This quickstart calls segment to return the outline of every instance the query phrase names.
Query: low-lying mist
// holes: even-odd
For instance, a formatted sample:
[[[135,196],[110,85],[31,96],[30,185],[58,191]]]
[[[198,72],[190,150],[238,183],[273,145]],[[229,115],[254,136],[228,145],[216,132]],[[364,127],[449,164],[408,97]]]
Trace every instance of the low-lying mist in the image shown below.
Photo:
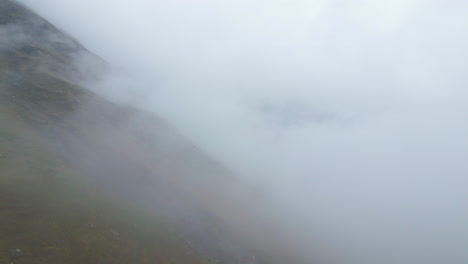
[[[299,1],[204,1],[99,0],[91,1],[21,0],[26,4],[77,39],[112,65],[112,71],[97,83],[88,84],[90,88],[112,100],[153,112],[168,120],[196,145],[237,173],[250,191],[239,190],[238,201],[251,211],[257,206],[271,205],[258,211],[261,220],[279,230],[275,235],[263,234],[294,254],[302,254],[312,261],[321,260],[325,263],[389,263],[393,264],[466,263],[468,259],[468,197],[466,193],[468,169],[468,92],[466,74],[468,67],[468,3],[464,1],[370,1],[350,2],[334,0]],[[87,61],[83,60],[84,67],[91,67]]]

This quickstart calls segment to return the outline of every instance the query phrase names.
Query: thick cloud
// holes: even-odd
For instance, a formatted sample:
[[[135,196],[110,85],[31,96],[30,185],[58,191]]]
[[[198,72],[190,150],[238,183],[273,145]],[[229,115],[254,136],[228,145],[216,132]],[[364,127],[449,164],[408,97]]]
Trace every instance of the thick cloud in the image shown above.
[[[203,0],[199,1],[99,0],[90,1],[24,0],[32,8],[79,39],[90,49],[116,66],[122,74],[116,74],[94,88],[115,100],[136,104],[165,116],[196,143],[244,175],[245,179],[270,193],[281,207],[282,222],[303,231],[304,235],[317,240],[349,263],[355,259],[357,263],[466,263],[468,259],[468,197],[467,193],[468,157],[468,82],[465,75],[468,65],[468,3],[464,1],[367,1],[351,2],[336,0],[298,1],[221,1]]]

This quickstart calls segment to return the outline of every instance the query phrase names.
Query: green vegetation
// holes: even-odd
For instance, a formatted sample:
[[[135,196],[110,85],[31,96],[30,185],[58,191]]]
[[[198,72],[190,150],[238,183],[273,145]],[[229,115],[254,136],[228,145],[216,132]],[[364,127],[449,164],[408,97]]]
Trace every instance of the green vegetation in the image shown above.
[[[0,0],[0,26],[15,26],[10,39],[0,38],[0,263],[9,262],[11,250],[20,249],[22,255],[15,263],[53,264],[96,263],[252,263],[252,259],[260,259],[238,241],[232,239],[223,221],[208,209],[212,203],[225,210],[223,205],[211,197],[211,193],[222,192],[220,181],[234,180],[212,175],[229,175],[225,169],[185,140],[163,120],[157,117],[131,108],[113,104],[79,85],[77,79],[82,77],[73,64],[73,57],[80,53],[95,58],[98,65],[102,61],[43,19],[11,0]],[[209,187],[201,186],[199,176],[209,183]],[[211,188],[207,196],[203,188]]]
[[[53,264],[94,263],[211,263],[208,259],[189,247],[185,241],[165,224],[157,214],[151,213],[111,192],[110,188],[103,188],[86,172],[71,164],[70,160],[53,149],[52,144],[61,144],[51,139],[54,132],[69,133],[82,133],[83,144],[96,142],[86,131],[86,127],[69,123],[68,118],[83,102],[90,98],[98,100],[97,96],[73,83],[66,77],[66,73],[72,71],[72,53],[81,47],[56,30],[52,25],[12,1],[0,0],[0,26],[17,22],[26,27],[21,34],[30,34],[20,41],[13,39],[0,39],[0,54],[0,263],[10,263],[11,250],[20,249],[22,255],[15,263]],[[64,43],[47,40],[54,33],[56,39],[65,39]],[[118,110],[114,115],[121,115]]]
[[[23,256],[16,263],[186,263],[208,263],[208,261],[192,250],[156,217],[145,213],[137,208],[116,199],[111,195],[96,187],[90,178],[69,166],[48,150],[44,142],[27,123],[16,117],[13,112],[0,106],[0,119],[2,123],[0,130],[0,255],[3,261],[8,260],[9,250],[18,248],[22,250]]]

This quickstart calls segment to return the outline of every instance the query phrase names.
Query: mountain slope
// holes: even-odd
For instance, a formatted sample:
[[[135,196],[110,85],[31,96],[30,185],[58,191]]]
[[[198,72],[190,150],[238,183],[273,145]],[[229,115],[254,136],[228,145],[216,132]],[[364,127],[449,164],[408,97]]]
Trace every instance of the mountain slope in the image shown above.
[[[211,194],[224,192],[233,178],[229,171],[204,154],[178,134],[167,122],[155,116],[124,106],[113,104],[79,85],[83,79],[96,78],[105,70],[105,63],[83,47],[75,40],[15,1],[0,0],[0,254],[5,262],[10,249],[20,248],[24,256],[16,263],[208,263],[214,261],[225,263],[247,263],[262,262],[251,249],[232,235],[224,220],[216,213],[225,210],[223,203],[211,198]],[[88,56],[97,70],[84,71],[74,63],[75,57]]]

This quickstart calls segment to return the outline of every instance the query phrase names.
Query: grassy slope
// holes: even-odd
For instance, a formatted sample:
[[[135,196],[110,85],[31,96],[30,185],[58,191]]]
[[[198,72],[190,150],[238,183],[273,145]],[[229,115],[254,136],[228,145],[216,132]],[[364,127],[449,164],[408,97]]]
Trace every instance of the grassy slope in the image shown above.
[[[206,259],[198,255],[192,250],[174,233],[153,216],[145,215],[138,209],[114,200],[111,196],[98,190],[89,178],[69,166],[46,148],[43,141],[27,123],[23,122],[19,115],[3,104],[0,108],[0,185],[0,255],[5,262],[8,258],[8,250],[15,248],[23,249],[24,257],[16,263],[183,263],[207,263]]]
[[[93,95],[63,77],[63,69],[69,69],[70,56],[65,52],[67,45],[52,45],[44,39],[43,33],[39,33],[33,38],[28,38],[20,43],[14,43],[0,54],[0,262],[8,262],[8,251],[15,248],[23,249],[24,255],[17,263],[190,263],[208,263],[209,261],[189,247],[184,240],[168,228],[156,216],[151,215],[98,187],[90,176],[50,149],[50,140],[44,135],[44,131],[63,131],[75,128],[64,121],[80,102]],[[41,24],[40,29],[57,34],[56,29],[10,1],[0,0],[0,24],[6,24],[14,20],[24,20],[31,16]]]
[[[11,0],[0,0],[0,24],[20,20],[23,28],[21,41],[12,42],[0,40],[0,255],[6,263],[8,251],[15,248],[23,249],[25,256],[16,263],[210,263],[215,259],[221,263],[266,263],[247,245],[232,238],[225,224],[216,214],[233,218],[243,218],[242,211],[234,211],[236,207],[221,199],[235,184],[232,177],[216,177],[227,173],[225,169],[186,141],[159,118],[108,102],[76,84],[69,74],[77,75],[71,63],[75,52],[89,53],[77,43],[31,12],[11,4]],[[152,201],[148,204],[135,203],[142,200]],[[294,263],[289,260],[274,263]]]

